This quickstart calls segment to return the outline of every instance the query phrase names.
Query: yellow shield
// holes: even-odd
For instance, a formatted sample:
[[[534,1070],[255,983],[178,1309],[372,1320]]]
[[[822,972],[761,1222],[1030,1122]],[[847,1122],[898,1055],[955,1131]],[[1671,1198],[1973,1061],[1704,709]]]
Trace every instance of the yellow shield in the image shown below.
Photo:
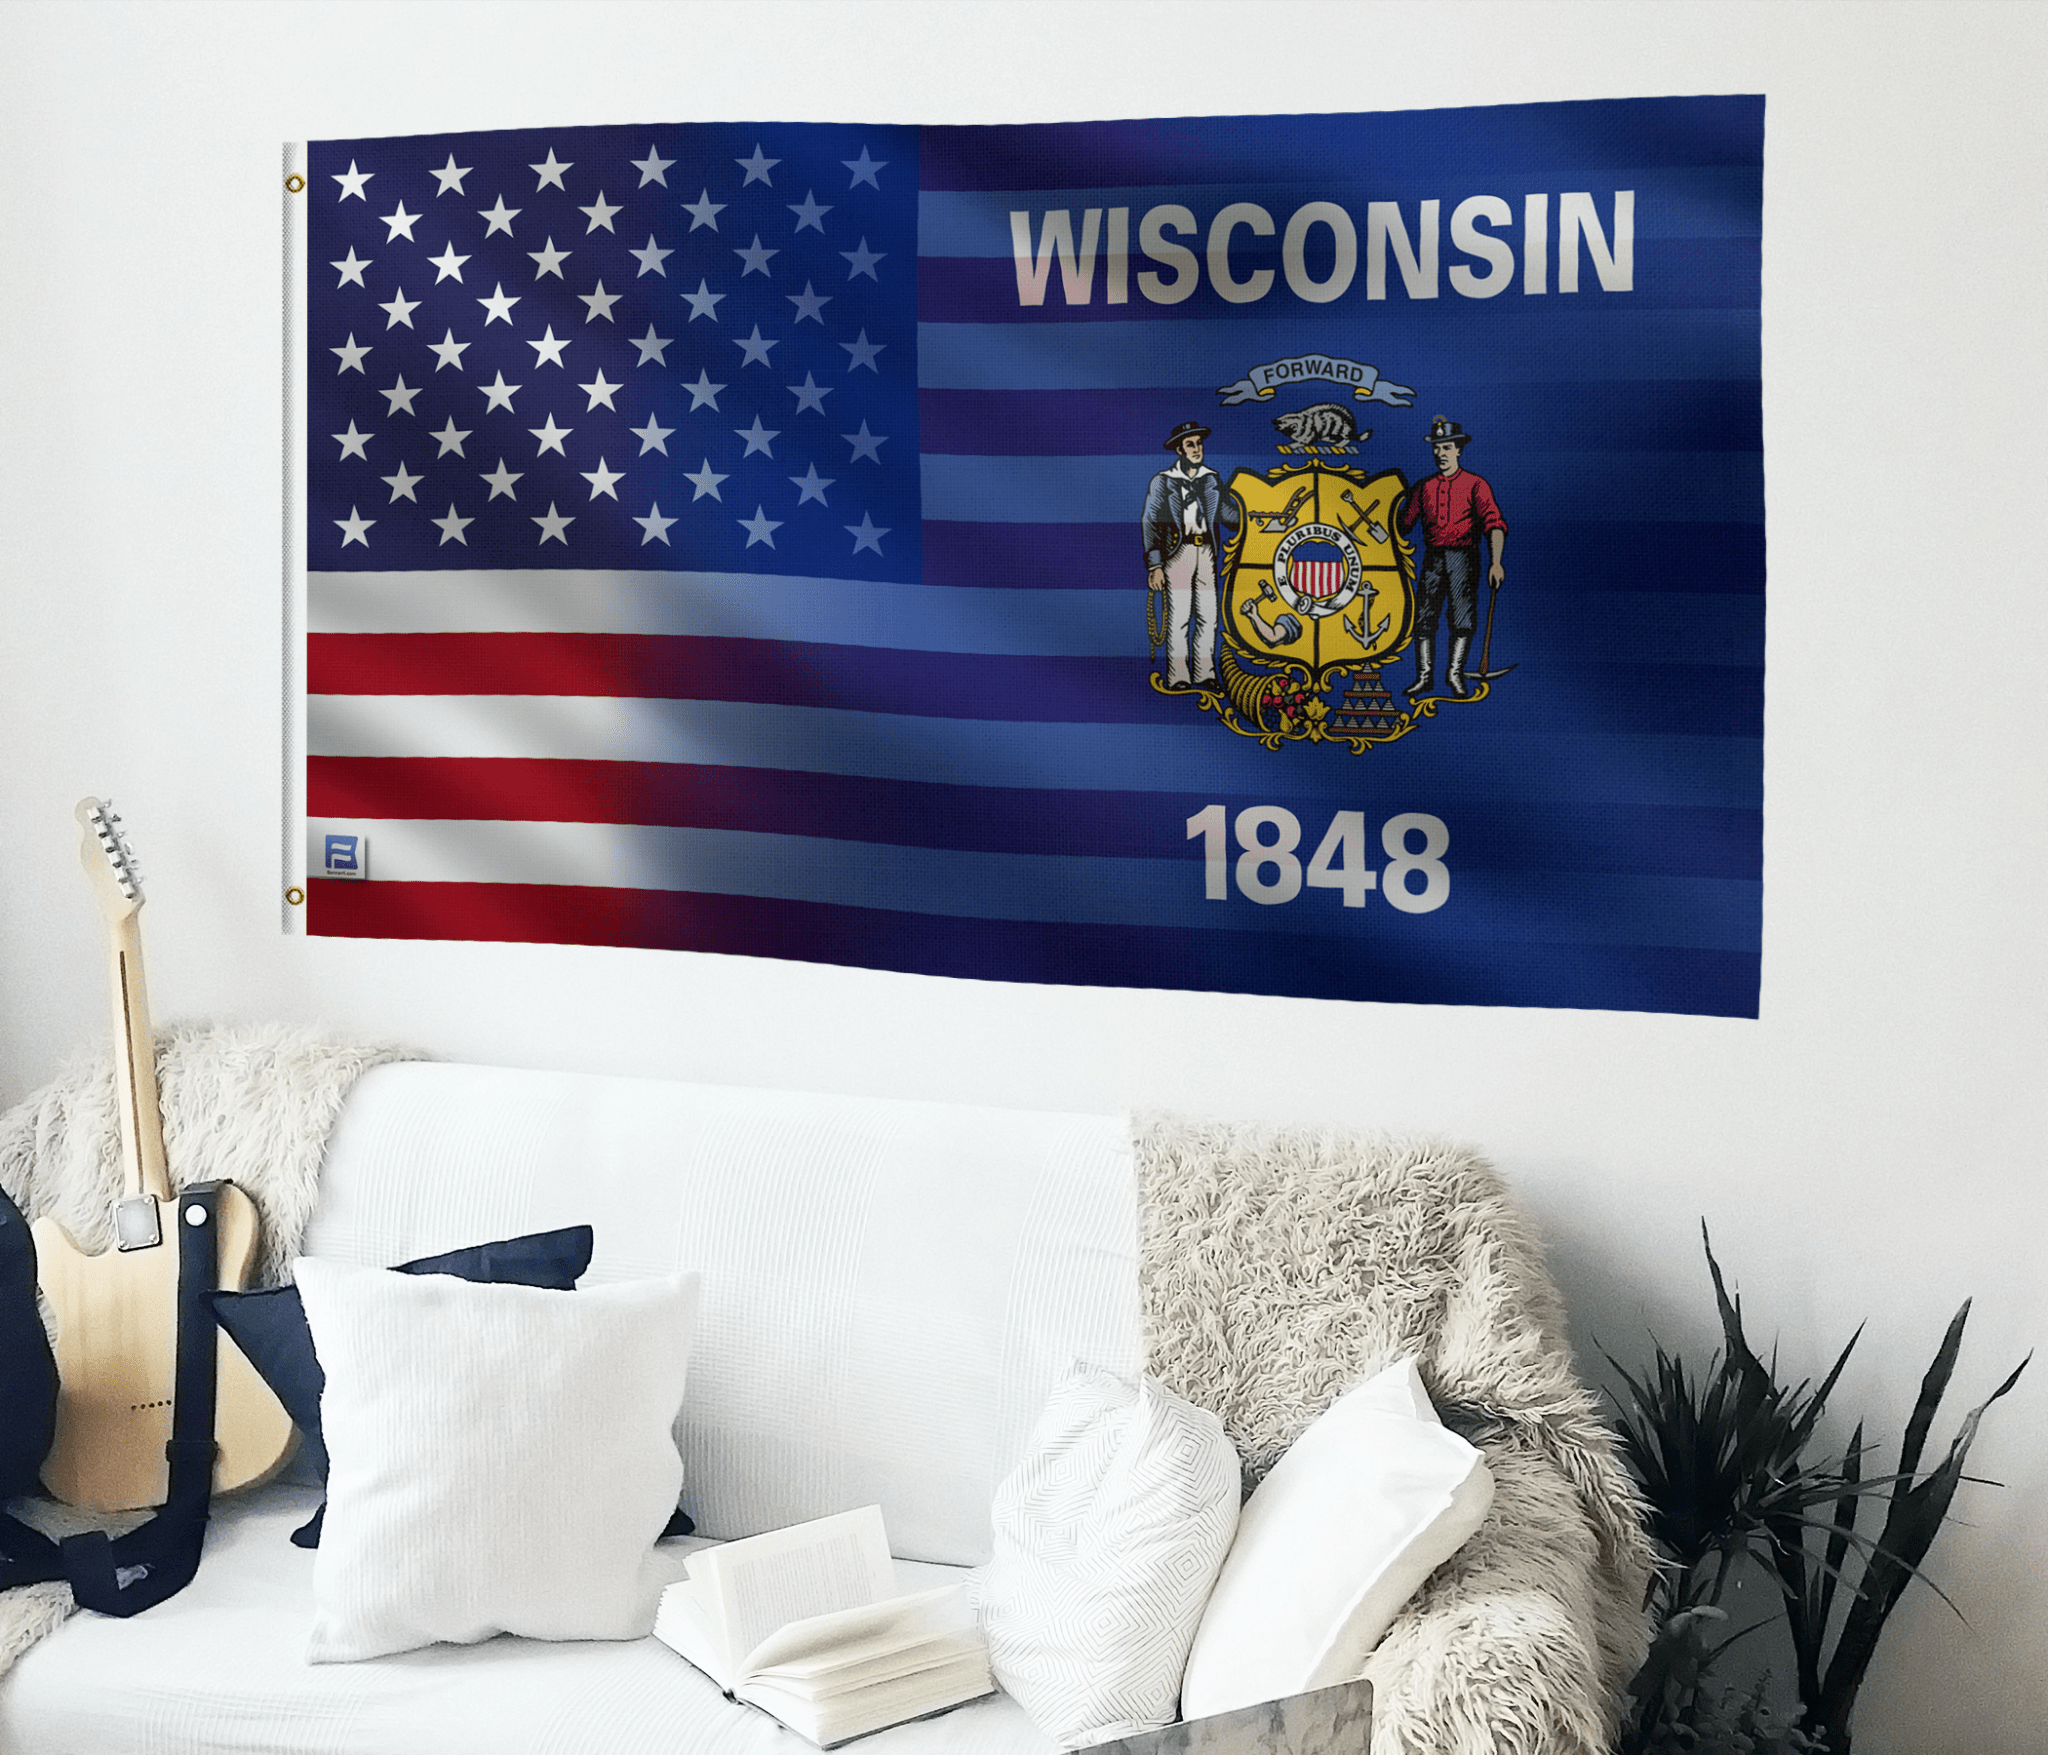
[[[1243,506],[1243,520],[1225,556],[1223,630],[1228,642],[1248,658],[1306,671],[1312,687],[1320,688],[1337,674],[1385,662],[1407,645],[1413,622],[1413,549],[1393,526],[1392,507],[1408,483],[1397,469],[1373,474],[1319,461],[1306,468],[1280,467],[1264,475],[1240,469],[1228,484]]]

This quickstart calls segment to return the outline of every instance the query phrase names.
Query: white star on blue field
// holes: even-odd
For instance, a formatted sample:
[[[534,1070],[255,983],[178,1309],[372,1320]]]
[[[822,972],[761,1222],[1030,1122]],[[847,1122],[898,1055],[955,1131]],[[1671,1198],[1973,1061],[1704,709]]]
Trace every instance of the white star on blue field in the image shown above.
[[[916,385],[916,147],[914,130],[810,125],[557,129],[315,143],[308,154],[308,567],[392,571],[487,567],[644,568],[891,579],[918,578],[920,513]]]

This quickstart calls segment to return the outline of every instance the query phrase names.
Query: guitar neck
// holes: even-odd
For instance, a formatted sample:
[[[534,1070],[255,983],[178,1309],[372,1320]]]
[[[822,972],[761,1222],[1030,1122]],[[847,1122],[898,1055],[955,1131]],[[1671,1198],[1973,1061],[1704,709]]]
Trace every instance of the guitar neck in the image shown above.
[[[144,1194],[168,1201],[171,1193],[163,1141],[154,1058],[154,1040],[144,977],[138,910],[108,924],[108,953],[115,1041],[114,1071],[121,1132],[124,1194],[131,1197]]]

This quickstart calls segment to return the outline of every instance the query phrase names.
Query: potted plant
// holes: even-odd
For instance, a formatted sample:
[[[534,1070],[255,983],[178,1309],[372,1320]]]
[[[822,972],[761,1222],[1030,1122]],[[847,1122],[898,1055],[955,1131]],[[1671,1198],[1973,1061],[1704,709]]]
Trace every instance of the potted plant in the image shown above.
[[[1723,1333],[1723,1343],[1697,1375],[1654,1340],[1651,1366],[1635,1374],[1607,1355],[1629,1393],[1618,1420],[1625,1456],[1651,1506],[1651,1533],[1668,1563],[1651,1588],[1660,1626],[1649,1658],[1632,1684],[1623,1755],[1678,1750],[1753,1755],[1814,1751],[1850,1755],[1850,1716],[1886,1620],[1915,1576],[1947,1514],[1982,1415],[2016,1385],[2027,1359],[1963,1419],[1940,1461],[1922,1473],[1933,1422],[1955,1366],[1971,1303],[1958,1309],[1924,1378],[1892,1472],[1870,1475],[1862,1423],[1838,1455],[1821,1446],[1819,1431],[1829,1399],[1862,1331],[1858,1328],[1821,1382],[1786,1387],[1746,1340],[1739,1299],[1730,1297],[1703,1222],[1702,1233]],[[1782,1724],[1766,1709],[1762,1686],[1740,1697],[1718,1686],[1713,1667],[1750,1629],[1727,1635],[1722,1599],[1738,1566],[1759,1566],[1778,1593],[1800,1703],[1799,1724]],[[1866,1505],[1882,1508],[1874,1532],[1858,1526]]]

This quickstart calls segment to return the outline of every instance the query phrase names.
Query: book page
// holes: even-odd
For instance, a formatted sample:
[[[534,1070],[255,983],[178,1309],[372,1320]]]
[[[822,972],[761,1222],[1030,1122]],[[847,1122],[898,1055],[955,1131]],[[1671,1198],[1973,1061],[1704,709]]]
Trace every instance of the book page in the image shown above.
[[[972,1627],[963,1585],[942,1585],[930,1590],[805,1620],[782,1627],[750,1653],[741,1673],[749,1680],[771,1673],[786,1677],[822,1675],[843,1659],[856,1663],[883,1651],[909,1646]]]
[[[966,1630],[901,1645],[888,1641],[861,1648],[859,1657],[838,1661],[818,1660],[818,1665],[780,1666],[751,1675],[744,1684],[750,1694],[760,1691],[782,1691],[822,1701],[919,1674],[936,1671],[963,1660],[987,1661],[986,1646],[978,1631]]]
[[[716,1599],[728,1654],[749,1654],[734,1667],[743,1673],[752,1667],[755,1650],[786,1624],[868,1606],[893,1594],[894,1575],[879,1507],[872,1506],[734,1542],[691,1557],[689,1571]]]
[[[742,1687],[741,1694],[824,1748],[912,1718],[924,1716],[995,1691],[985,1652],[979,1648],[917,1674],[883,1682],[843,1695],[815,1701],[795,1691],[763,1685]]]
[[[686,1579],[665,1587],[659,1599],[654,1635],[713,1679],[722,1689],[731,1692],[737,1673],[715,1624],[717,1608],[702,1580]]]

